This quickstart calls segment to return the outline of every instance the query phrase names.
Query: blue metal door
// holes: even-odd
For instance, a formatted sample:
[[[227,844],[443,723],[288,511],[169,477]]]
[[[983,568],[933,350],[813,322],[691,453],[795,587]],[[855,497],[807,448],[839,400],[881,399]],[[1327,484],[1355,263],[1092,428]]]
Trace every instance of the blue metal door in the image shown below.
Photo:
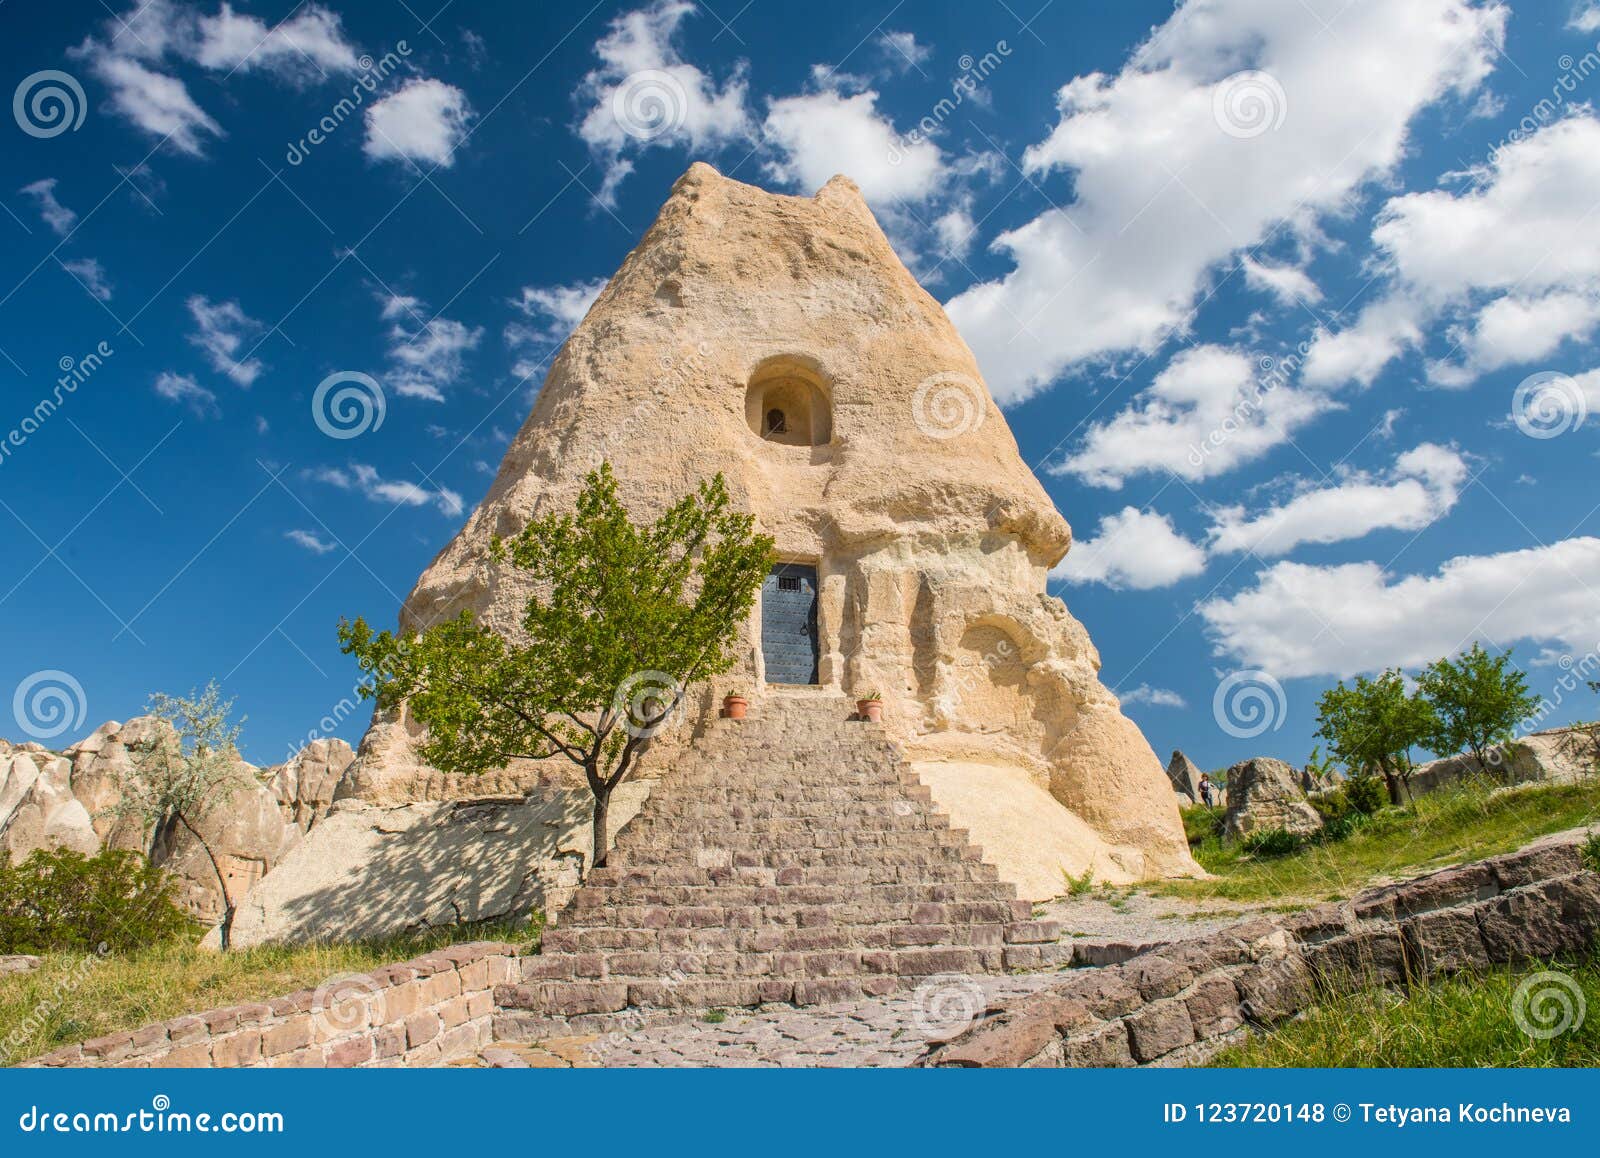
[[[767,683],[816,684],[818,680],[817,595],[816,567],[797,564],[780,564],[772,568],[762,588],[762,647]]]

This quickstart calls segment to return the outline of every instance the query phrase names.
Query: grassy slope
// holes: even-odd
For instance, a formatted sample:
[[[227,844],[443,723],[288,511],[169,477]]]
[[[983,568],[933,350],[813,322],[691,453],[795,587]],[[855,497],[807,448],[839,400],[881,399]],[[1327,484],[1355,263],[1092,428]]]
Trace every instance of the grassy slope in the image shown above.
[[[1588,1015],[1554,1038],[1542,1040],[1523,1031],[1513,1013],[1519,982],[1545,970],[1543,966],[1517,972],[1500,970],[1478,977],[1459,977],[1399,993],[1382,989],[1367,990],[1320,1007],[1307,1017],[1221,1053],[1209,1064],[1222,1067],[1523,1067],[1600,1065],[1600,964],[1561,971],[1582,989]],[[1554,1030],[1562,1023],[1561,996],[1577,1011],[1577,1000],[1542,978],[1525,1006],[1535,1027]]]
[[[0,977],[0,1062],[12,1064],[65,1044],[139,1026],[184,1014],[274,997],[309,988],[339,974],[363,972],[463,940],[498,939],[524,944],[537,936],[537,927],[482,926],[360,943],[257,947],[224,954],[204,951],[188,943],[170,943],[129,954],[98,959],[63,953],[45,955],[41,968],[31,973]]]
[[[1309,847],[1289,856],[1256,860],[1211,836],[1199,841],[1194,850],[1197,859],[1216,879],[1169,882],[1150,888],[1159,895],[1261,901],[1342,899],[1376,879],[1413,875],[1436,867],[1511,851],[1537,837],[1566,829],[1600,823],[1600,780],[1600,776],[1577,784],[1527,787],[1491,795],[1491,785],[1469,785],[1420,797],[1404,809],[1385,810],[1344,841]],[[1200,818],[1189,815],[1187,822],[1195,826]]]

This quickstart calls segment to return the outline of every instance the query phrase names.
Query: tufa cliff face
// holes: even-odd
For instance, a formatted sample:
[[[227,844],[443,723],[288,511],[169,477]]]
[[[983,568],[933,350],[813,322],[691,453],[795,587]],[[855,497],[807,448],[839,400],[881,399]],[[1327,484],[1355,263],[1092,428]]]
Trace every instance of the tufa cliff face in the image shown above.
[[[514,571],[488,562],[490,539],[514,534],[535,514],[572,505],[587,472],[609,459],[633,514],[649,517],[719,470],[737,503],[754,512],[784,560],[815,568],[816,682],[853,696],[882,692],[886,726],[912,759],[960,782],[953,795],[983,797],[986,776],[1027,784],[1071,813],[1056,818],[1083,848],[1059,859],[1077,872],[1092,863],[1103,880],[1193,871],[1169,783],[1153,751],[1098,679],[1099,658],[1084,629],[1046,589],[1047,573],[1070,547],[1070,530],[1022,459],[969,351],[942,310],[901,264],[852,182],[835,177],[813,198],[773,195],[696,164],[678,181],[658,217],[563,347],[484,501],[417,582],[400,615],[403,627],[420,627],[469,607],[496,629],[514,634],[528,592]],[[341,792],[381,803],[508,790],[562,773],[525,767],[465,786],[417,763],[408,721],[379,719]],[[727,690],[768,695],[759,610],[741,643],[742,667],[696,694],[683,735],[661,737],[649,775],[670,775],[673,744],[686,742]],[[1029,843],[1026,829],[990,839]]]

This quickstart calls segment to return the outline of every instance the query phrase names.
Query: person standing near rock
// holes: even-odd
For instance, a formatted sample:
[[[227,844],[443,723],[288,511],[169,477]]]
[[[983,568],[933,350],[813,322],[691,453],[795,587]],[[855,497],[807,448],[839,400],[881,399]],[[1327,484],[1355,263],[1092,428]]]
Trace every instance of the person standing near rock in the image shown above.
[[[1209,773],[1202,773],[1199,783],[1199,791],[1201,798],[1201,803],[1208,808],[1213,805],[1213,785]]]

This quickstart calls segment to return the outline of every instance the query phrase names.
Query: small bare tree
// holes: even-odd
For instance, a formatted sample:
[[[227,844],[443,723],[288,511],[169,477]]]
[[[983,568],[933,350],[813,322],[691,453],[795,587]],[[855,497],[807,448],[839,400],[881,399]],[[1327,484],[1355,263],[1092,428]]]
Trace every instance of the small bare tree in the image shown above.
[[[237,905],[210,839],[204,834],[205,821],[217,811],[229,804],[236,792],[251,785],[250,773],[236,750],[242,723],[230,723],[233,700],[224,701],[214,680],[203,691],[184,697],[153,693],[146,712],[169,725],[131,747],[130,769],[121,776],[121,796],[109,812],[136,819],[151,833],[151,853],[162,834],[176,828],[188,833],[204,853],[217,880],[224,910],[219,930],[221,948],[228,950]]]

